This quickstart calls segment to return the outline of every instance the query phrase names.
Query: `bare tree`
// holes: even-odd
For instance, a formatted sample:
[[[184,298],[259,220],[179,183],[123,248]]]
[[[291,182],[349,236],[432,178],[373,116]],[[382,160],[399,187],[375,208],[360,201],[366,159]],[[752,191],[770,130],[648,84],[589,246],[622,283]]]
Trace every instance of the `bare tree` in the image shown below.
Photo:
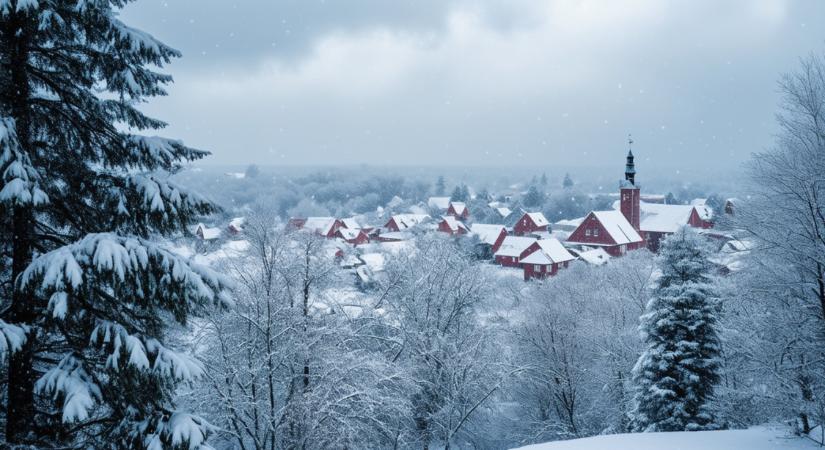
[[[368,307],[356,313],[346,311],[331,288],[339,285],[338,271],[323,240],[309,233],[273,228],[274,214],[259,213],[249,218],[243,231],[250,245],[246,254],[228,262],[227,270],[239,281],[236,307],[230,312],[214,314],[200,331],[208,381],[193,398],[201,399],[212,420],[223,428],[222,438],[227,446],[260,450],[267,449],[390,446],[397,436],[397,418],[405,415],[406,403],[397,391],[405,384],[373,342],[370,324],[378,319]]]
[[[756,300],[779,318],[786,319],[781,333],[761,328],[766,334],[758,340],[767,343],[772,351],[768,356],[764,351],[754,355],[776,378],[777,385],[783,385],[789,408],[797,410],[801,431],[806,432],[811,428],[810,416],[825,388],[825,279],[825,64],[820,56],[812,55],[802,61],[799,71],[782,77],[780,84],[783,101],[777,118],[781,129],[775,148],[754,155],[749,168],[752,182],[751,200],[745,204],[738,215],[738,225],[744,228],[756,245],[751,263],[760,276],[749,280],[751,301]]]
[[[414,385],[409,396],[412,404],[417,446],[428,448],[433,444],[449,448],[453,444],[469,442],[473,437],[467,432],[480,417],[484,408],[501,389],[507,376],[515,371],[502,356],[489,329],[481,324],[480,309],[490,293],[489,286],[473,260],[452,241],[422,238],[415,251],[398,257],[387,269],[387,277],[382,286],[383,297],[392,318],[397,324],[397,334],[401,344],[394,359],[407,373]]]

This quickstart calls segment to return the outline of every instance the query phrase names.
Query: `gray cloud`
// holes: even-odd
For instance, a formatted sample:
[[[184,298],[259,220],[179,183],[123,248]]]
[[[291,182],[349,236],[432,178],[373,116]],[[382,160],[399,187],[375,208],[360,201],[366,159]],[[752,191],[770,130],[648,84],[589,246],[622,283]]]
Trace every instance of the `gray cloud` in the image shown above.
[[[151,32],[184,52],[185,57],[168,68],[177,80],[168,97],[151,101],[146,110],[172,123],[168,133],[213,152],[212,162],[278,164],[344,163],[361,164],[592,165],[617,158],[628,132],[633,132],[641,159],[654,167],[732,166],[771,143],[777,99],[775,82],[780,73],[793,69],[799,56],[824,49],[821,27],[825,3],[764,0],[731,2],[634,0],[620,2],[436,1],[247,1],[231,3],[208,0],[143,0],[129,7],[123,17],[130,23]]]

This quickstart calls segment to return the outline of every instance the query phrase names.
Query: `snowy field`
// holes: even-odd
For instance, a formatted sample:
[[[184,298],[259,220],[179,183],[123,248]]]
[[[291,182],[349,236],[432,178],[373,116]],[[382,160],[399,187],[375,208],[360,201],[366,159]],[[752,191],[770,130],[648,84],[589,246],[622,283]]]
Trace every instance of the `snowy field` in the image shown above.
[[[824,448],[819,444],[807,439],[789,435],[784,428],[755,427],[745,430],[735,430],[692,432],[650,433],[623,434],[599,436],[587,438],[553,442],[523,447],[519,450],[775,450],[784,449],[795,450]]]

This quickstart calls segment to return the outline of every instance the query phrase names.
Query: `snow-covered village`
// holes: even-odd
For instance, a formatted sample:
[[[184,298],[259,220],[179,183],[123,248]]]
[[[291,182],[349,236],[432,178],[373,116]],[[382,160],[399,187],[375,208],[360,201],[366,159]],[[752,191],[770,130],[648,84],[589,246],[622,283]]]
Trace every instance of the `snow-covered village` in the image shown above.
[[[0,0],[0,445],[2,449],[291,450],[296,449],[797,450],[825,448],[825,118],[825,3],[811,0],[660,1],[656,0],[458,0],[428,1]]]

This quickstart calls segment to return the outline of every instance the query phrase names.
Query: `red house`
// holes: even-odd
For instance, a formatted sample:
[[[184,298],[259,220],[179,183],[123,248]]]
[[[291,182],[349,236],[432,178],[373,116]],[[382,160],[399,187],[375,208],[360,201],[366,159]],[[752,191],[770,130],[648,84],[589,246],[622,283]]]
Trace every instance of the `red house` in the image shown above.
[[[243,230],[243,226],[245,223],[245,217],[236,217],[231,220],[226,230],[232,235],[236,235],[240,234]]]
[[[342,223],[340,220],[333,217],[309,217],[305,219],[290,219],[289,223],[290,225],[300,229],[305,229],[324,237],[331,238],[335,237],[337,230],[342,227]]]
[[[549,222],[541,212],[530,212],[524,214],[513,227],[514,234],[518,236],[522,236],[529,233],[540,232],[547,232],[548,228]]]
[[[466,220],[470,214],[468,209],[465,203],[461,202],[450,202],[449,206],[446,213],[448,216],[452,216],[460,220]]]
[[[569,237],[567,242],[571,244],[602,248],[612,256],[621,256],[628,251],[644,247],[644,241],[637,231],[620,211],[594,211],[588,214],[578,227]]]
[[[493,224],[480,224],[476,223],[472,225],[470,230],[471,234],[478,236],[480,243],[490,247],[490,253],[491,255],[497,252],[507,235],[506,229],[503,225]]]
[[[438,225],[438,230],[442,232],[447,233],[451,235],[462,235],[467,234],[468,230],[466,226],[462,222],[458,221],[455,217],[451,216],[443,216],[442,221]]]
[[[386,230],[395,232],[407,230],[424,222],[430,219],[430,216],[425,214],[399,214],[391,217],[384,226]]]
[[[519,236],[506,236],[502,242],[499,248],[494,254],[495,261],[502,266],[513,267],[519,267],[521,257],[526,256],[525,252],[536,242],[535,238]]]
[[[641,234],[645,239],[648,249],[654,252],[658,251],[661,240],[666,236],[675,232],[682,226],[688,226],[696,228],[707,229],[712,227],[712,223],[703,219],[695,205],[680,205],[650,204],[642,203],[641,208],[643,215],[640,227]]]
[[[525,256],[521,258],[521,264],[523,268],[525,281],[531,279],[542,279],[556,274],[560,268],[564,268],[568,267],[569,262],[576,258],[555,238],[538,240],[533,244],[524,252]]]
[[[354,246],[365,244],[369,242],[369,237],[363,230],[359,229],[352,229],[343,227],[336,230],[336,237],[337,237]]]

